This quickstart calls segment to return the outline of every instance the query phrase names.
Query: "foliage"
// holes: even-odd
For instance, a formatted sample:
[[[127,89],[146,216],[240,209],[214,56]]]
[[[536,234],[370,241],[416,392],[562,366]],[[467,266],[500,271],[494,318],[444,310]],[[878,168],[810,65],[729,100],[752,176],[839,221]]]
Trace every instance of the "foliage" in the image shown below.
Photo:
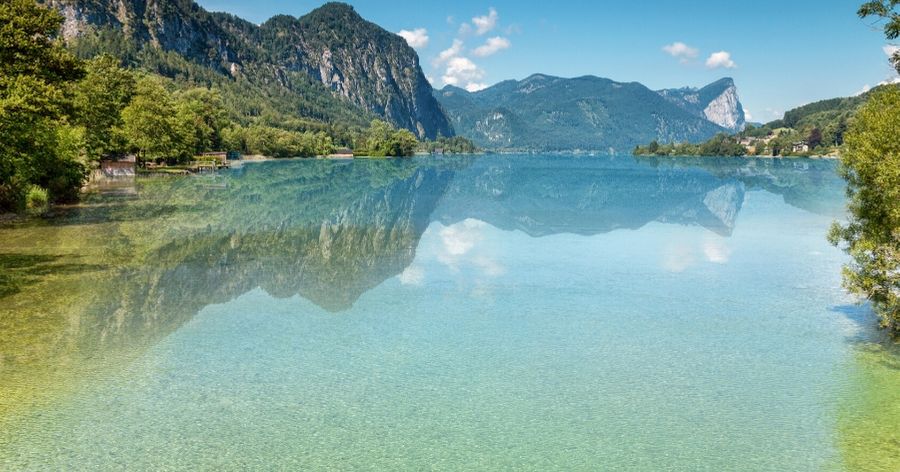
[[[135,78],[133,73],[120,67],[119,60],[109,55],[103,54],[86,63],[86,76],[75,88],[74,99],[77,121],[85,130],[85,153],[90,160],[96,161],[104,157],[122,154],[126,147],[125,138],[118,132],[123,126],[121,112],[130,102],[135,92]]]
[[[472,141],[461,136],[447,137],[439,136],[436,140],[432,141],[428,140],[420,143],[419,150],[429,153],[433,153],[439,151],[449,154],[473,154],[478,152],[479,150]]]
[[[142,77],[136,84],[134,96],[129,105],[122,110],[123,133],[128,142],[129,147],[138,152],[139,159],[146,160],[168,159],[177,161],[187,159],[192,153],[188,134],[191,130],[185,125],[186,117],[176,115],[177,108],[173,98],[163,85],[161,79],[153,77]]]
[[[142,76],[136,83],[132,99],[121,112],[122,122],[121,135],[125,138],[127,150],[136,151],[141,160],[165,160],[171,163],[185,162],[201,152],[225,150],[267,155],[277,157],[315,155],[299,151],[304,134],[261,126],[242,127],[229,119],[221,94],[217,89],[198,88],[170,91],[166,88],[172,84],[157,76]]]
[[[33,184],[29,189],[26,195],[26,208],[30,211],[36,213],[43,213],[47,208],[49,201],[49,195],[46,189],[40,187]]]
[[[900,7],[900,0],[873,0],[863,4],[858,11],[858,15],[862,18],[866,18],[874,16],[884,21],[884,25],[883,29],[887,40],[896,40],[900,35]],[[900,72],[900,50],[896,50],[891,58],[891,62],[899,74]]]
[[[842,173],[848,183],[850,219],[844,227],[835,223],[829,238],[835,244],[843,243],[853,262],[844,270],[845,284],[848,289],[869,299],[880,317],[883,325],[896,333],[900,333],[900,141],[897,134],[897,125],[900,121],[900,88],[884,88],[874,95],[857,115],[846,138],[846,151],[842,158]]]
[[[377,120],[373,120],[369,128],[360,138],[354,154],[376,157],[395,156],[410,156],[414,154],[418,142],[413,134],[409,131],[405,129],[395,129],[388,122]]]
[[[770,127],[808,128],[815,126],[824,127],[827,123],[848,118],[866,102],[868,94],[863,94],[856,96],[824,100],[812,103],[787,111],[782,120],[770,123]]]
[[[51,201],[67,201],[75,194],[85,178],[85,167],[61,139],[71,135],[66,131],[60,131],[67,121],[69,108],[65,90],[84,73],[78,61],[61,46],[54,38],[63,20],[58,13],[36,5],[33,0],[8,0],[0,4],[0,211],[19,210],[25,208],[27,193],[33,184],[47,189]]]
[[[735,141],[735,139],[724,133],[720,133],[711,139],[701,144],[698,149],[699,154],[705,156],[743,156],[746,152],[745,148]]]
[[[673,143],[661,145],[656,141],[652,141],[648,146],[637,146],[633,152],[634,155],[655,156],[742,156],[746,154],[746,149],[738,143],[738,137],[734,137],[724,133],[720,133],[709,140],[700,144],[682,143]]]
[[[222,130],[230,125],[221,95],[217,89],[193,88],[175,93],[177,127],[183,132],[184,144],[191,153],[196,154],[209,150],[221,150],[223,145]]]
[[[126,35],[120,30],[104,27],[100,27],[84,34],[71,42],[70,47],[80,58],[92,58],[102,54],[109,54],[119,58],[126,67],[166,78],[169,86],[174,90],[207,89],[218,91],[227,120],[242,126],[257,124],[293,131],[327,132],[336,142],[349,143],[353,134],[363,129],[371,116],[331,95],[331,92],[302,72],[280,71],[274,81],[271,67],[247,67],[233,77],[174,51],[161,49]],[[241,25],[240,20],[229,15],[215,14],[223,24]]]
[[[331,137],[323,131],[313,132],[309,131],[303,132],[289,131],[277,128],[259,125],[245,127],[235,125],[223,130],[223,141],[228,149],[240,151],[245,154],[262,155],[273,157],[306,157],[326,155],[331,154],[335,148]]]

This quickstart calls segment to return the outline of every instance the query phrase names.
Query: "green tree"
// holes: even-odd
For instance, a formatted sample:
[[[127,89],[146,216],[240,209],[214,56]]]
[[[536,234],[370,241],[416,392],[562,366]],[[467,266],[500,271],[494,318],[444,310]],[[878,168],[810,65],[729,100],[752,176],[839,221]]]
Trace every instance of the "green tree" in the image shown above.
[[[388,123],[378,119],[372,121],[369,128],[366,132],[360,139],[359,153],[365,153],[375,157],[392,156],[409,156],[413,155],[418,144],[416,137],[410,132],[404,129],[396,130]]]
[[[730,136],[724,133],[720,133],[711,139],[701,144],[698,151],[701,156],[742,156],[746,153],[746,149],[738,143]]]
[[[89,159],[98,160],[104,156],[122,153],[126,147],[125,140],[118,131],[123,127],[121,111],[129,104],[135,89],[135,78],[131,72],[120,67],[117,59],[109,55],[100,55],[87,63],[86,76],[76,87],[74,100],[79,122],[85,129],[86,152]]]
[[[159,159],[176,160],[189,158],[191,137],[185,135],[187,127],[185,126],[183,117],[176,116],[177,110],[172,96],[163,86],[159,78],[144,77],[137,81],[134,95],[129,105],[122,111],[123,133],[130,147],[138,152],[140,160],[154,160]]]
[[[866,105],[859,111],[845,138],[846,149],[842,157],[842,174],[848,183],[850,219],[846,225],[835,224],[829,236],[833,244],[843,244],[853,261],[843,270],[847,289],[869,298],[884,327],[900,334],[900,140],[897,133],[897,126],[900,121],[900,88],[890,87],[873,94]]]
[[[848,128],[847,119],[842,117],[835,127],[834,136],[834,144],[839,146],[843,145],[844,141],[844,137],[846,133]]]
[[[760,139],[755,142],[754,147],[754,155],[759,156],[765,155],[766,147],[766,142]]]
[[[386,156],[387,144],[390,138],[393,129],[391,125],[384,121],[375,119],[371,122],[370,126],[361,139],[363,151],[373,156]]]
[[[237,123],[222,130],[222,145],[224,150],[231,151],[235,151],[243,153],[249,153],[246,141],[246,129]]]
[[[883,30],[885,35],[888,40],[896,40],[900,35],[900,0],[877,0],[864,3],[858,10],[858,15],[862,18],[877,17],[883,24]],[[900,50],[897,50],[892,56],[891,61],[895,68],[900,74]]]
[[[72,156],[80,153],[60,152],[61,127],[66,119],[66,111],[70,108],[63,89],[83,75],[79,61],[65,50],[55,38],[64,18],[56,12],[39,6],[32,0],[4,0],[0,5],[0,211],[19,210],[24,208],[26,194],[33,184],[47,189],[51,200],[60,201],[69,199],[76,195],[85,177],[85,166]]]
[[[386,155],[391,156],[411,156],[413,155],[418,144],[418,140],[413,133],[406,129],[400,129],[393,132],[388,142]]]
[[[187,144],[193,153],[223,150],[223,140],[222,131],[230,124],[227,115],[220,92],[214,89],[200,88],[193,88],[177,94],[176,99],[177,117],[179,121],[179,126],[187,140]]]
[[[817,127],[812,129],[807,137],[807,141],[810,149],[814,149],[822,144],[823,138],[822,131]]]

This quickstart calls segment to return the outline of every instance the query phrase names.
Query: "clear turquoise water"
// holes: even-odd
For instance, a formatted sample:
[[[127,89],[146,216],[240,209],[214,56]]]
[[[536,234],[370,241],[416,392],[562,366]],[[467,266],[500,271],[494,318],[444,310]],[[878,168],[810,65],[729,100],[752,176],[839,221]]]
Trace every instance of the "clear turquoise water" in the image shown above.
[[[289,161],[249,165],[213,179],[175,179],[139,185],[135,195],[97,195],[94,204],[65,215],[59,228],[117,222],[101,229],[140,265],[109,264],[115,280],[91,295],[97,299],[67,320],[50,349],[28,359],[11,343],[5,345],[5,373],[49,368],[56,377],[35,389],[54,389],[69,369],[80,371],[66,391],[33,406],[14,404],[0,439],[0,465],[5,470],[242,469],[815,470],[841,468],[836,412],[846,389],[850,350],[867,321],[840,287],[841,254],[823,238],[831,222],[842,215],[843,189],[831,162],[806,160],[653,159],[552,156],[504,156],[380,162]]]

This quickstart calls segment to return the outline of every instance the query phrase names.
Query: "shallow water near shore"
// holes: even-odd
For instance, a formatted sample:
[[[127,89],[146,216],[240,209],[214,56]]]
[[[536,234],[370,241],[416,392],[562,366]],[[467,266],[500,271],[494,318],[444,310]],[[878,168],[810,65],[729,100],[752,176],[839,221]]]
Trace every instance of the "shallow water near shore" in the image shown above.
[[[829,160],[647,158],[568,156],[447,157],[439,159],[262,162],[210,176],[147,179],[98,191],[53,219],[0,224],[0,467],[5,470],[288,468],[369,469],[859,470],[896,470],[900,453],[900,356],[874,328],[873,315],[841,289],[840,268],[847,258],[824,239],[830,223],[844,216],[843,184]]]

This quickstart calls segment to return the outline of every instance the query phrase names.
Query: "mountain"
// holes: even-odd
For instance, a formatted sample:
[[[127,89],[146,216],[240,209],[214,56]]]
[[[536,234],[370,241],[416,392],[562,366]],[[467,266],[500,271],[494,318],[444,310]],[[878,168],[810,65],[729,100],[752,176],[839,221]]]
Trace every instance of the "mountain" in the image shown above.
[[[641,156],[740,156],[748,155],[763,156],[840,156],[844,142],[844,137],[857,113],[874,93],[889,87],[900,87],[900,83],[888,83],[856,96],[827,99],[803,105],[785,112],[782,118],[765,124],[747,123],[730,135],[718,135],[705,142],[697,144],[649,142],[634,149],[633,154]],[[702,93],[683,93],[686,89],[660,91],[672,100],[684,103],[701,102]],[[718,88],[728,94],[729,84],[719,84]],[[727,100],[720,97],[709,102]],[[703,105],[697,104],[695,110],[700,109]],[[716,91],[705,96],[714,96]]]
[[[588,76],[569,79],[536,74],[521,81],[505,81],[478,92],[470,92],[450,86],[435,92],[457,133],[473,140],[477,145],[487,148],[555,151],[560,150],[583,150],[615,153],[628,152],[638,144],[651,141],[700,141],[724,131],[723,127],[694,112],[692,108],[679,104],[638,83],[622,83],[603,78]]]
[[[453,135],[453,130],[436,100],[420,66],[417,54],[402,38],[362,18],[351,6],[341,3],[328,3],[299,18],[279,15],[258,26],[229,14],[208,12],[191,0],[42,0],[64,15],[63,37],[84,57],[107,51],[134,65],[176,79],[226,88],[240,88],[235,94],[249,96],[284,115],[300,116],[326,122],[360,124],[375,116],[384,118],[396,126],[408,129],[422,139]],[[258,107],[246,105],[240,111],[250,116],[265,115]],[[232,101],[242,102],[243,96]]]
[[[328,4],[297,20],[286,16],[274,17],[262,25],[259,31],[264,44],[270,44],[271,62],[295,70],[303,71],[353,103],[423,137],[434,138],[438,135],[452,136],[452,128],[431,93],[432,89],[420,67],[417,55],[404,39],[362,19],[350,6],[342,4]]]
[[[700,89],[687,87],[678,89],[666,89],[658,91],[660,95],[673,103],[697,116],[702,117],[722,127],[732,131],[741,131],[746,125],[744,112],[737,93],[737,89],[732,78],[723,78]]]

